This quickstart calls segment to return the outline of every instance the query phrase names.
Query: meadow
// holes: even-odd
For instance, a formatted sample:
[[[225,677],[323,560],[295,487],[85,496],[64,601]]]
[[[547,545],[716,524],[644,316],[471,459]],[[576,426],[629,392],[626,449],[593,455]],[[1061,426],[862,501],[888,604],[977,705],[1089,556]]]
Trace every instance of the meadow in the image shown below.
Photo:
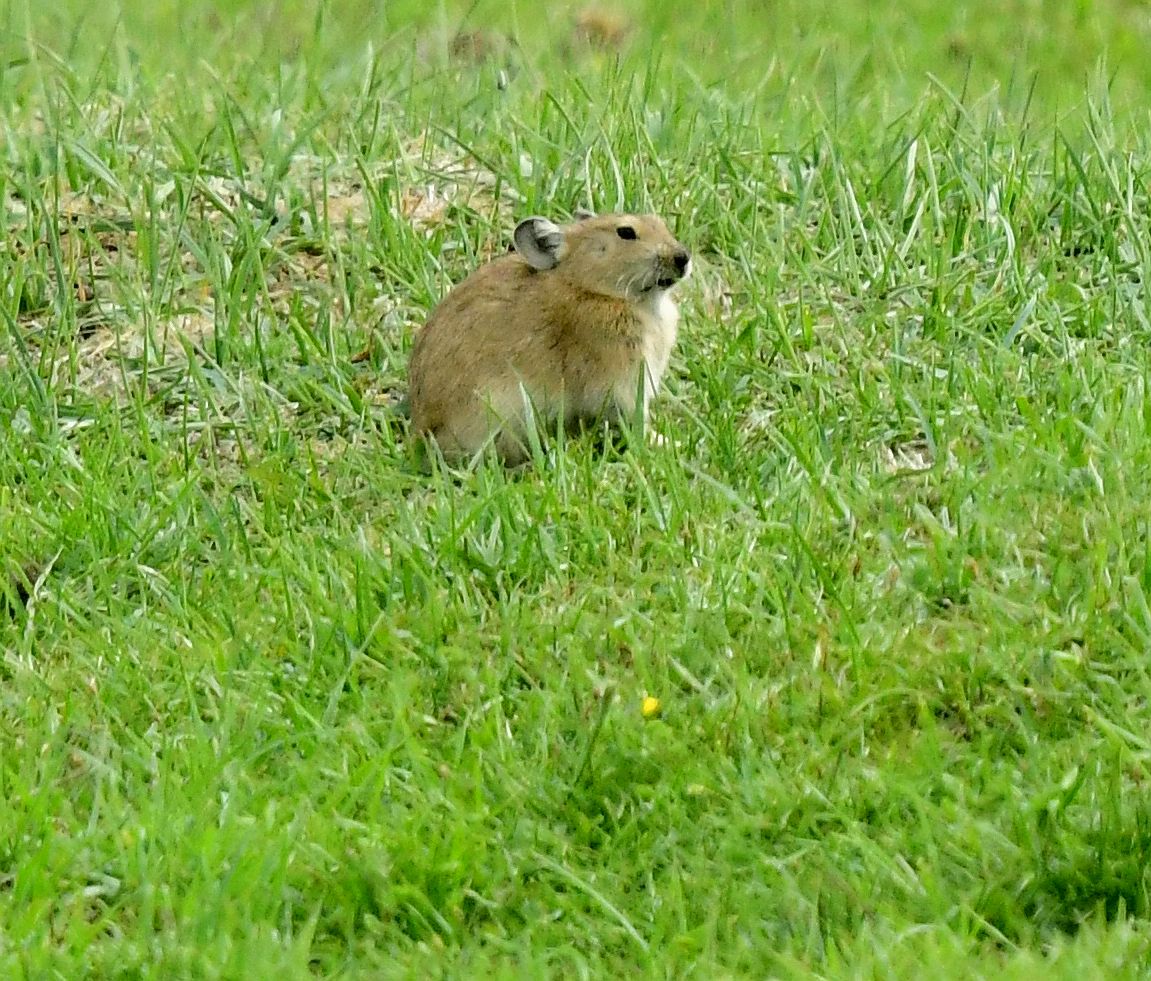
[[[152,3],[7,0],[0,7],[0,974],[12,978],[601,977],[1124,978],[1151,971],[1151,403],[1149,6],[1137,1],[620,0],[593,7],[476,0],[156,0]],[[506,245],[518,218],[580,209],[659,211],[694,253],[677,350],[652,422],[663,443],[568,440],[523,469],[420,470],[399,412],[412,336],[445,289]]]

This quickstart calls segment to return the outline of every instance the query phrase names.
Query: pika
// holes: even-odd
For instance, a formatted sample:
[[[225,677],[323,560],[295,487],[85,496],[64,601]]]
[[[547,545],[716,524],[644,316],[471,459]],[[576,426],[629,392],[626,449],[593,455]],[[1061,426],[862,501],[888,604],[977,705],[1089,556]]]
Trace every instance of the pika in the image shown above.
[[[448,293],[416,336],[409,364],[409,401],[413,431],[433,441],[448,461],[471,457],[490,445],[507,465],[521,464],[530,454],[532,427],[575,429],[602,421],[617,424],[647,415],[649,403],[657,393],[676,339],[679,313],[670,291],[691,272],[691,256],[658,216],[613,214],[583,217],[562,226],[540,216],[521,221],[513,234],[514,250],[482,266]]]

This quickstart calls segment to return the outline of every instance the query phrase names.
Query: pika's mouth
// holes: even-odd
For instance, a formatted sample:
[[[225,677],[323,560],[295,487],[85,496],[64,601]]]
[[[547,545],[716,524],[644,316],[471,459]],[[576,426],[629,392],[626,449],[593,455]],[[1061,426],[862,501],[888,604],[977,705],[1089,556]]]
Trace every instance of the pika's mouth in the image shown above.
[[[666,290],[672,288],[684,278],[683,273],[676,269],[663,267],[655,270],[651,276],[644,285],[643,292],[650,292],[654,290]]]
[[[689,252],[680,247],[670,255],[664,258],[656,270],[655,287],[665,290],[669,289],[689,274],[691,265],[691,257]]]
[[[646,278],[635,284],[628,292],[638,296],[645,297],[658,290],[666,290],[675,284],[675,280],[665,277],[653,277]]]
[[[637,295],[646,296],[657,291],[667,291],[683,280],[690,273],[690,256],[685,252],[677,253],[668,260],[661,260],[653,264],[646,273],[633,282],[632,288]]]

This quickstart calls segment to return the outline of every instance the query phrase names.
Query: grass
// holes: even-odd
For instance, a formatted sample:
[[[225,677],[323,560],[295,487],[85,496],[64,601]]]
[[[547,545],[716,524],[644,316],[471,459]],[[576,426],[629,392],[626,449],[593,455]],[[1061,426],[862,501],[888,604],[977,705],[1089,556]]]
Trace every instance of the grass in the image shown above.
[[[1138,977],[1150,967],[1151,643],[1149,216],[1147,11],[1123,0],[1060,4],[627,3],[574,29],[577,13],[497,4],[254,3],[40,4],[18,0],[0,10],[0,791],[0,965],[9,977],[605,976],[792,977]],[[526,472],[420,473],[395,412],[413,332],[444,289],[505,243],[517,216],[587,207],[660,210],[698,257],[670,381],[653,418],[667,445],[603,449],[575,440]],[[660,720],[639,711],[646,694],[662,700]]]

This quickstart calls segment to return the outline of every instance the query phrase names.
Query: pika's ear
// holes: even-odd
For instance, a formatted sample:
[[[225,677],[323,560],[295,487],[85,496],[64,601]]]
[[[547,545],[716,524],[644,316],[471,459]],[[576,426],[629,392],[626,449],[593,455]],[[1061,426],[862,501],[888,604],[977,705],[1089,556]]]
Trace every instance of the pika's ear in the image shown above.
[[[578,208],[574,211],[573,216],[577,221],[581,221],[596,217],[596,212],[583,208]]]
[[[563,244],[564,236],[561,228],[544,217],[529,217],[518,224],[514,232],[513,240],[516,251],[536,270],[546,270],[554,268],[559,263],[559,252]]]

